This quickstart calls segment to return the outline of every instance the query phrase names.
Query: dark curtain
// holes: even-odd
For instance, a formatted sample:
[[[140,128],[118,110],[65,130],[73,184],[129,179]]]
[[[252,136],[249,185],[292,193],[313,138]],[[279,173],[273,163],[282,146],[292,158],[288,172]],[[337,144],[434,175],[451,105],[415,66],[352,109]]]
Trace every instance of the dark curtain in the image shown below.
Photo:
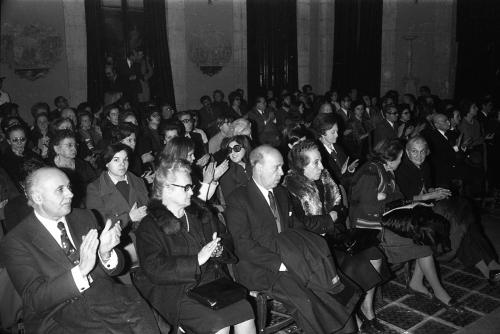
[[[146,46],[147,50],[146,54],[151,56],[154,66],[154,74],[150,81],[152,99],[158,102],[168,102],[175,108],[175,99],[169,51],[167,34],[165,0],[144,0],[145,37]]]
[[[332,87],[343,93],[347,92],[350,88],[356,88],[360,91],[375,96],[380,95],[381,65],[382,12],[382,0],[335,0],[334,60],[333,64]]]
[[[99,106],[102,102],[103,98],[104,72],[104,49],[103,45],[104,41],[104,28],[102,24],[103,20],[102,21],[101,1],[91,0],[85,0],[85,11],[87,42],[87,101],[95,107]]]
[[[272,88],[278,91],[284,88],[291,90],[296,90],[298,85],[297,64],[297,57],[296,0],[247,0],[247,28],[248,62],[248,95],[251,102],[259,94],[264,94],[266,89]]]
[[[499,101],[500,96],[500,1],[494,0],[457,0],[457,39],[458,45],[457,66],[455,88],[455,96],[457,100],[464,98],[472,98],[479,97],[488,93],[493,94],[497,101]]]

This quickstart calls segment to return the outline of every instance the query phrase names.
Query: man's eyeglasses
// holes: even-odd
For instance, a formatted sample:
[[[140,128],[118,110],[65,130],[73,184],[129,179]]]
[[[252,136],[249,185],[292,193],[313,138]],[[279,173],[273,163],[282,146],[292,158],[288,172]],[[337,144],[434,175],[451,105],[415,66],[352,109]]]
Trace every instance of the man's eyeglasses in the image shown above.
[[[228,154],[229,154],[233,151],[237,153],[241,151],[243,148],[242,146],[238,144],[239,145],[235,145],[232,147],[228,147]]]
[[[189,191],[193,190],[194,186],[192,184],[180,185],[174,184],[170,184],[171,186],[180,187],[178,188],[183,188],[185,192],[189,192]]]
[[[193,120],[191,119],[184,119],[183,118],[182,123],[186,123],[185,124],[193,122]]]
[[[21,143],[26,142],[26,138],[24,137],[18,137],[16,138],[12,138],[10,141],[17,143]]]

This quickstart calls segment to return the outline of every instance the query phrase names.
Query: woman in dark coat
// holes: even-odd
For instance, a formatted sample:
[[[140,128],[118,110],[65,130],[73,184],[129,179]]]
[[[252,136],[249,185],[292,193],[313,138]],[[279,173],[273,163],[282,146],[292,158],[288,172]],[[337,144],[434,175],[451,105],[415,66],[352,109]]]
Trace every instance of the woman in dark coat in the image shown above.
[[[50,163],[65,172],[71,183],[74,196],[72,202],[72,206],[80,208],[84,207],[84,205],[86,190],[88,184],[97,178],[98,174],[88,162],[77,157],[77,146],[75,134],[72,130],[66,130],[59,130],[54,132],[51,139],[49,150]]]
[[[149,213],[137,231],[137,249],[143,275],[136,275],[136,283],[142,294],[151,304],[170,324],[182,327],[187,333],[229,333],[230,326],[234,326],[234,334],[255,333],[254,317],[249,303],[245,299],[219,310],[214,310],[187,296],[186,291],[198,284],[208,283],[222,276],[227,276],[226,263],[235,263],[235,257],[231,254],[232,242],[229,235],[222,224],[214,217],[201,201],[192,199],[193,189],[189,164],[183,161],[162,162],[156,173],[153,191],[153,200],[148,207]]]
[[[298,141],[291,149],[288,155],[290,169],[284,179],[283,185],[291,192],[294,208],[294,212],[301,217],[307,228],[319,234],[327,234],[327,239],[340,239],[347,234],[345,225],[346,211],[342,204],[341,194],[339,188],[327,171],[323,167],[320,153],[316,144],[312,140]],[[335,249],[336,258],[343,272],[358,284],[366,293],[361,305],[360,319],[363,323],[360,329],[374,331],[383,330],[383,326],[378,323],[373,308],[373,299],[376,286],[389,278],[389,273],[386,267],[383,254],[375,245],[359,251],[352,255],[348,255],[344,252]],[[324,223],[311,228],[307,218],[313,216]],[[378,244],[378,240],[374,237],[374,241]],[[358,239],[357,242],[364,242]]]
[[[220,189],[222,193],[222,197],[219,198],[221,202],[225,202],[223,199],[229,198],[231,192],[240,186],[246,184],[251,177],[251,168],[249,160],[249,156],[251,149],[250,141],[248,137],[243,135],[236,136],[225,139],[222,144],[222,149],[227,151],[227,155],[229,159],[229,168],[222,176],[219,181]]]
[[[381,246],[388,259],[389,263],[400,263],[416,259],[415,271],[408,285],[411,292],[432,298],[436,302],[456,312],[463,312],[462,308],[456,307],[456,300],[449,295],[442,285],[437,274],[432,249],[428,246],[415,244],[412,239],[402,237],[388,229],[382,229],[381,224],[381,219],[388,205],[398,202],[404,198],[396,184],[394,172],[400,165],[403,153],[403,147],[398,139],[380,141],[376,146],[372,156],[368,162],[360,168],[353,178],[350,201],[350,218],[357,228],[367,228],[381,230]],[[430,293],[423,283],[424,276],[432,288],[434,295]]]
[[[88,185],[86,201],[87,208],[95,211],[103,224],[108,219],[120,222],[122,229],[122,236],[131,236],[129,237],[122,237],[121,245],[129,256],[133,267],[137,262],[137,257],[134,245],[132,244],[133,233],[141,221],[146,215],[146,207],[148,200],[148,193],[143,180],[132,173],[128,171],[128,157],[129,147],[123,144],[118,143],[107,146],[103,153],[103,161],[105,165],[105,169],[95,181]]]
[[[27,148],[27,140],[26,131],[24,127],[20,125],[14,125],[7,128],[6,131],[7,142],[9,146],[5,153],[1,155],[1,160],[0,162],[5,170],[20,192],[24,192],[19,182],[22,180],[22,167],[25,161],[32,159],[41,159],[38,155],[31,150]]]

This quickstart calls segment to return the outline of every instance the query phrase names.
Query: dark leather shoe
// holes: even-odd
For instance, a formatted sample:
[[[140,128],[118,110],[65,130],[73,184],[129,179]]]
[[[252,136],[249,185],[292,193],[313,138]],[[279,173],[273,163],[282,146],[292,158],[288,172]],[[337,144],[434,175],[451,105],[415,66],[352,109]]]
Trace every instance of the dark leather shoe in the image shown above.
[[[380,323],[376,317],[372,319],[368,320],[364,313],[359,309],[357,313],[358,316],[362,323],[360,327],[360,332],[365,333],[385,333],[385,327]]]
[[[379,322],[377,318],[372,318],[374,319],[364,321],[361,326],[361,330],[362,332],[373,333],[385,333],[385,327]]]
[[[465,310],[455,298],[451,298],[446,305],[442,300],[440,300],[436,297],[434,297],[433,300],[435,303],[442,306],[448,310],[449,310],[458,314],[461,314],[465,312]]]
[[[493,284],[499,282],[500,282],[500,270],[491,270],[489,274],[489,282]]]

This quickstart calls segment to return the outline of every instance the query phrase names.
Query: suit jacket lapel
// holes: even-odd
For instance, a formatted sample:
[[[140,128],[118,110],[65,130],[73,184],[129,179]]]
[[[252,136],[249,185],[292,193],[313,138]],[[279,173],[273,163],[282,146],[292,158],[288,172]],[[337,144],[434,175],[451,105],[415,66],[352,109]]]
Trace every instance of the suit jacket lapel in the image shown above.
[[[265,215],[264,219],[273,222],[277,232],[276,221],[269,205],[267,201],[258,187],[252,178],[248,184],[250,199],[256,201],[255,206],[260,209],[265,207],[267,209],[256,211],[261,212]],[[275,193],[275,199],[279,214],[280,214],[280,220],[283,219],[280,210],[279,206],[278,201]],[[284,224],[281,224],[282,229]]]
[[[73,265],[69,260],[62,249],[57,242],[37,218],[34,214],[32,214],[30,226],[30,231],[33,236],[32,242],[34,246],[51,258],[56,262],[60,264],[67,269],[71,269]]]

